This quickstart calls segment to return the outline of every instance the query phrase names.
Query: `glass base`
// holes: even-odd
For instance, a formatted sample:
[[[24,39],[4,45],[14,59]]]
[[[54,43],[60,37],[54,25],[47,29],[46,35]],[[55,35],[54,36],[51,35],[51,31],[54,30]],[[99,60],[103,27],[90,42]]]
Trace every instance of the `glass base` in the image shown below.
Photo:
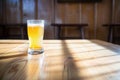
[[[45,51],[42,49],[38,50],[34,50],[29,48],[28,51],[29,54],[34,55],[41,54]]]

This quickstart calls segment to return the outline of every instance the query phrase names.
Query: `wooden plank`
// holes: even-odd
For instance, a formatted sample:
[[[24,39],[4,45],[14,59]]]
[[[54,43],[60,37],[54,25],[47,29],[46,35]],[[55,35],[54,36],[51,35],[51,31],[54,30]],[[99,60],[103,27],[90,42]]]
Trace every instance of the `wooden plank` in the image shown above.
[[[65,20],[65,13],[66,9],[65,8],[65,4],[58,4],[56,1],[55,6],[55,23],[66,23]]]
[[[78,15],[79,19],[80,24],[82,20],[82,4],[79,4],[79,17]]]
[[[65,13],[66,13],[65,4],[59,4],[57,2],[55,2],[55,23],[66,23],[66,21],[65,21]],[[63,28],[61,28],[61,32],[62,34],[59,34],[64,37],[65,36],[65,33],[64,32],[65,32],[65,28],[64,29]],[[57,36],[58,30],[59,28],[55,28],[55,33],[56,35],[55,36],[57,38],[58,36]],[[64,34],[64,35],[63,35]]]
[[[78,19],[79,13],[79,4],[66,4],[66,8],[65,6],[66,10],[65,17],[66,23],[69,23],[67,24],[71,23],[72,24],[79,23],[79,17]]]
[[[120,2],[119,0],[116,0],[115,3],[114,8],[114,12],[115,10],[113,17],[114,15],[115,21],[114,19],[115,23],[120,23],[120,14],[119,16],[120,10],[120,4],[119,6]]]
[[[44,38],[47,39],[54,39],[54,29],[51,25],[51,24],[54,19],[53,11],[54,7],[54,0],[49,0],[51,1],[45,0],[38,0],[38,19],[42,19],[45,20],[45,31]]]
[[[73,24],[71,23],[75,24],[73,23],[79,23],[79,17],[78,19],[79,13],[79,4],[66,4],[66,10],[65,17],[66,23],[70,23]],[[66,31],[65,35],[66,33],[66,37],[78,37],[79,39],[80,35],[80,29],[77,27],[73,28],[66,28],[65,33]],[[74,33],[74,34],[73,35],[73,33]]]
[[[15,0],[9,1],[11,0],[6,0],[6,14],[5,12],[6,15],[4,16],[8,16],[6,18],[6,22],[9,23],[16,23],[14,22],[19,23],[20,21],[20,14],[19,10],[20,6],[19,4],[19,0]]]
[[[1,0],[0,3],[0,23],[4,22],[3,21],[3,1]]]
[[[101,25],[106,24],[112,23],[111,22],[112,16],[112,11],[111,13],[112,9],[110,8],[112,5],[112,4],[111,0],[105,0],[100,3],[98,3],[96,7],[98,8],[96,8],[97,12],[97,16],[96,23],[97,21],[96,30],[97,33],[96,38],[98,39],[107,41],[108,35],[108,28],[106,28]],[[106,15],[107,15],[107,16],[106,17]]]
[[[3,8],[4,7],[2,14],[3,16],[3,22],[1,23],[6,23],[6,15],[5,17],[6,11],[6,0],[2,1],[2,6],[4,6],[0,8]]]
[[[63,4],[55,3],[57,4],[56,7],[58,7],[54,10],[56,10],[56,16],[55,14],[56,18],[55,16],[56,22],[57,23],[66,23],[71,24],[69,23],[73,24],[72,23],[74,24],[76,23],[80,23],[79,15],[80,17],[79,12],[79,4],[69,4],[65,3],[67,4]],[[79,28],[75,28],[77,27],[73,28],[62,28],[62,32],[61,36],[66,37],[79,37],[80,35],[80,33]]]
[[[11,0],[6,0],[4,1],[3,2],[3,8],[4,6],[3,10],[4,8],[3,13],[3,19],[4,23],[19,23],[21,18],[20,15],[20,13],[19,8],[20,10],[19,0],[15,0],[9,1]],[[19,31],[19,29],[14,29],[13,31],[13,28],[11,29],[6,28],[4,32],[8,37],[12,34],[14,33],[15,34],[16,33],[17,35]],[[16,31],[17,32],[15,32],[15,31]],[[8,34],[9,34],[9,35],[8,36]]]
[[[27,54],[28,43],[25,43],[29,41],[27,40],[0,40],[0,79],[3,80],[11,79],[14,80],[20,79],[21,80],[69,80],[67,79],[72,80],[119,80],[120,68],[119,70],[120,64],[120,54],[119,56],[120,50],[120,46],[116,45],[106,42],[98,40],[44,40],[45,53],[38,55],[31,55]]]
[[[114,3],[113,7],[113,11],[114,15],[113,13],[114,21],[113,19],[114,23],[120,23],[120,14],[119,16],[120,12],[120,1],[119,0],[115,0]],[[119,32],[120,28],[114,28],[114,36],[113,34],[114,38],[113,41],[114,39],[114,43],[116,43],[120,44],[120,30]]]
[[[22,8],[23,12],[23,23],[26,23],[28,19],[35,19],[35,0],[22,0],[22,4],[23,8],[22,6],[23,10]]]
[[[35,0],[35,19],[38,19],[38,0]]]
[[[3,2],[4,1],[0,0],[0,23],[3,23]],[[0,25],[0,36],[2,36],[2,29]]]
[[[94,23],[94,16],[95,18],[94,13],[94,3],[88,4],[90,3],[85,3],[87,4],[82,4],[81,8],[82,6],[81,15],[81,23],[85,23],[89,24],[88,28],[86,28],[85,33],[86,38],[91,39],[93,39],[95,37],[95,33],[94,35],[95,31],[94,28],[95,30]]]
[[[62,41],[61,45],[59,47],[61,46],[63,48],[56,49],[51,51],[51,54],[47,53],[50,51],[46,51],[47,59],[45,59],[45,62],[48,62],[43,67],[48,66],[50,67],[46,67],[43,71],[47,77],[42,79],[55,79],[60,80],[69,79],[80,80],[78,79],[91,80],[98,80],[99,78],[101,79],[105,79],[107,78],[103,75],[109,76],[107,77],[111,76],[109,70],[110,70],[113,71],[119,70],[118,67],[116,69],[115,65],[119,66],[118,65],[120,64],[117,64],[113,65],[108,63],[116,62],[119,58],[120,56],[111,56],[114,55],[114,52],[107,50],[106,51],[106,47],[102,47],[101,45],[105,45],[106,44],[108,48],[108,46],[107,43],[102,42],[101,41],[99,45],[99,41],[93,41],[80,45],[79,43],[78,45],[73,43],[74,44],[69,44],[65,43],[68,41]],[[80,49],[73,49],[73,45],[75,45],[77,47],[79,46]],[[112,75],[113,77],[112,79],[114,80],[115,78],[116,77]],[[82,48],[83,45],[85,48],[84,50],[83,46]],[[109,56],[110,57],[105,57],[105,56]],[[117,60],[113,59],[116,58],[117,58]],[[54,62],[49,62],[52,61],[53,61],[54,59]],[[109,45],[109,47],[113,47],[111,46]],[[111,70],[111,66],[113,69]],[[93,42],[93,44],[90,43]],[[78,52],[75,51],[78,50]],[[64,66],[61,65],[64,64]],[[86,47],[87,49],[86,51]],[[82,53],[83,51],[83,55]],[[94,44],[95,43],[97,44]],[[97,51],[99,52],[96,52]],[[102,53],[104,54],[101,54]],[[95,63],[97,64],[94,64]],[[55,65],[56,64],[58,65]],[[102,70],[103,69],[105,70]],[[93,72],[94,71],[96,72]],[[117,76],[117,73],[116,74]]]

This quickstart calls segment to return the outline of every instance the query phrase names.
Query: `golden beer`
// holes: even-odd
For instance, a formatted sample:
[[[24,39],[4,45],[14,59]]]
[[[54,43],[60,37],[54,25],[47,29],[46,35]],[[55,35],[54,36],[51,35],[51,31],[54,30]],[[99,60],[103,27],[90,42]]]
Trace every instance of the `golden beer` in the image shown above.
[[[27,25],[27,29],[29,41],[29,51],[27,51],[31,54],[34,54],[34,51],[44,52],[43,51],[42,48],[43,50],[43,43],[44,29],[44,24],[43,23],[39,23],[40,21],[39,19],[38,22],[37,20],[29,20],[28,24]],[[33,21],[32,22],[32,23],[29,22]],[[37,21],[36,23],[35,21],[36,21]],[[42,50],[42,51],[41,51],[41,50]]]
[[[28,26],[28,30],[29,42],[30,42],[29,45],[30,49],[41,49],[42,47],[43,40],[43,36],[44,30],[42,26]]]

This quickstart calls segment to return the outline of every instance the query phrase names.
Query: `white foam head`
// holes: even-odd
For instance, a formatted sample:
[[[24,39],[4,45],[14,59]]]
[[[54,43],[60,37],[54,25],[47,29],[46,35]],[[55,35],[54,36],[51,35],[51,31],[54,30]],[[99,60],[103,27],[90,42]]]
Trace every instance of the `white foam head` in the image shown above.
[[[39,26],[44,27],[44,20],[27,20],[27,25],[30,26],[34,27],[35,26]]]

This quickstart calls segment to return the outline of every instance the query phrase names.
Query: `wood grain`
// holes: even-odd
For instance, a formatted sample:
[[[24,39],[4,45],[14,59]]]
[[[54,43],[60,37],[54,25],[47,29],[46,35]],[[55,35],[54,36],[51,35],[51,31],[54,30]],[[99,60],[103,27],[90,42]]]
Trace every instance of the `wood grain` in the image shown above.
[[[20,10],[19,11],[20,7],[19,0],[14,0],[12,1],[6,0],[2,2],[4,3],[3,8],[4,6],[3,10],[4,8],[3,12],[4,10],[3,15],[4,16],[3,19],[4,23],[9,23],[7,24],[12,23],[16,23],[14,22],[18,23],[22,23],[19,21],[21,21]],[[14,28],[5,28],[8,30],[4,31],[8,34],[10,34],[6,36],[10,36],[9,39],[11,36],[12,35],[17,35],[21,34],[19,29],[21,29],[16,27]],[[13,34],[13,32],[14,32],[14,33]]]
[[[119,70],[120,64],[120,46],[109,43],[103,41],[97,40],[44,40],[44,48],[45,52],[43,54],[35,55],[31,55],[27,54],[28,42],[27,40],[0,40],[0,80],[119,80],[120,68]]]
[[[101,4],[97,4],[97,10],[96,8],[97,12],[97,16],[96,23],[97,21],[96,30],[96,34],[97,32],[96,38],[98,39],[105,40],[106,42],[108,35],[108,28],[106,28],[102,27],[102,24],[108,24],[112,22],[111,20],[112,16],[111,18],[112,12],[113,11],[109,8],[112,6],[112,2],[111,2],[108,0],[104,0]],[[107,16],[106,17],[106,15],[107,15]],[[109,17],[108,18],[108,16],[109,16]]]
[[[27,19],[35,19],[35,1],[33,0],[27,0],[22,2],[23,6],[23,19],[22,19],[25,24],[27,21]],[[28,4],[29,4],[29,5],[28,6]]]
[[[49,0],[51,1],[45,0],[38,0],[38,19],[41,19],[45,20],[45,33],[44,38],[47,39],[53,39],[54,37],[54,29],[51,25],[52,21],[53,23],[54,17],[53,13],[54,11],[54,0]]]
[[[20,12],[19,8],[20,8],[19,0],[12,0],[14,1],[5,0],[5,2],[6,6],[5,4],[6,9],[4,8],[6,10],[6,14],[3,16],[7,16],[5,17],[6,19],[6,23],[15,23],[13,22],[19,23],[21,18],[20,16]]]
[[[87,35],[85,35],[87,39],[93,39],[95,35],[94,32],[95,32],[94,28],[95,30],[94,23],[94,16],[95,18],[94,13],[94,4],[93,3],[89,4],[85,3],[87,4],[82,4],[82,8],[81,12],[82,10],[81,14],[82,12],[81,16],[82,14],[81,19],[82,17],[81,23],[87,23],[89,25],[87,29],[86,27],[85,34]]]
[[[3,19],[2,15],[3,13],[3,7],[2,3],[4,2],[0,1],[0,23],[4,22],[2,21]]]
[[[66,23],[66,19],[65,21],[66,17],[66,4],[58,4],[56,1],[55,6],[55,23]],[[66,28],[61,28],[62,33],[59,35],[62,35],[64,38],[66,35],[66,31],[65,33]],[[55,28],[55,38],[59,37],[56,35],[58,33],[58,29],[60,28]]]
[[[114,18],[114,22],[117,23],[119,23],[120,21],[120,16],[119,15],[120,11],[119,7],[120,9],[120,5],[117,4],[120,4],[120,1],[118,0],[119,1],[115,1],[113,6],[115,7],[113,7],[114,11],[114,16],[113,14]]]
[[[69,24],[69,23],[74,24],[75,23],[79,23],[79,17],[78,19],[79,13],[79,4],[66,4],[65,7],[65,22]],[[79,37],[80,35],[80,31],[79,30],[81,29],[74,27],[75,28],[70,27],[69,28],[65,28],[65,31],[64,32],[66,36],[64,37]],[[73,33],[75,34],[72,34]],[[64,35],[64,34],[63,33],[63,35]]]
[[[2,0],[0,2],[0,23],[3,23],[3,7],[2,2],[3,4]],[[0,26],[0,36],[2,36],[2,28]]]
[[[114,18],[113,21],[115,23],[119,23],[120,21],[120,14],[119,16],[120,10],[120,5],[117,4],[120,4],[120,1],[118,0],[119,1],[114,1],[113,10],[114,11],[113,18]],[[120,39],[120,34],[119,30],[120,30],[119,28],[114,28],[114,42],[116,43],[120,43],[119,37]]]

